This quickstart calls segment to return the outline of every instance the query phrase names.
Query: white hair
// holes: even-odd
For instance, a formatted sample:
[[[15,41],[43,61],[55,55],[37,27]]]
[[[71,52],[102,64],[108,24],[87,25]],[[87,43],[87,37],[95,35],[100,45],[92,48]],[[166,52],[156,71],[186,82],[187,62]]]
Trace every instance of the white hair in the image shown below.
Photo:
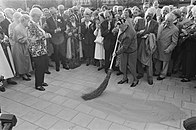
[[[43,14],[43,12],[38,8],[33,8],[31,9],[29,14],[32,19],[34,16],[42,16]]]
[[[4,12],[6,16],[9,16],[14,14],[14,10],[11,8],[8,8],[4,9]]]
[[[145,18],[148,14],[152,14],[154,16],[156,12],[156,9],[154,7],[150,7],[150,9],[149,7],[145,13]]]
[[[171,13],[166,14],[165,19],[166,20],[171,21],[169,22],[173,22],[175,18],[175,15],[174,14],[170,12]]]
[[[15,12],[13,15],[13,21],[18,22],[20,18],[22,15],[20,12]]]
[[[196,15],[196,6],[193,6],[193,8],[191,10],[193,16],[195,17]]]
[[[165,6],[161,9],[161,13],[162,15],[164,10],[165,10],[169,12],[170,12],[170,10],[169,6]]]

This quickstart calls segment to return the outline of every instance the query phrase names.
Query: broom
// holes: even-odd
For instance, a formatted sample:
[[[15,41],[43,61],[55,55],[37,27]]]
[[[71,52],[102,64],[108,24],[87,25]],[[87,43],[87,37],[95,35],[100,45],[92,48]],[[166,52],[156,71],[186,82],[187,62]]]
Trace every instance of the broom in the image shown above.
[[[112,67],[114,60],[115,56],[112,55],[112,58],[109,69],[107,73],[107,75],[104,80],[97,89],[87,94],[82,95],[81,97],[85,100],[89,100],[99,97],[103,92],[106,88],[108,84],[112,71]],[[115,47],[113,53],[115,53],[117,49],[118,41],[118,39],[119,35],[118,35],[115,45]]]

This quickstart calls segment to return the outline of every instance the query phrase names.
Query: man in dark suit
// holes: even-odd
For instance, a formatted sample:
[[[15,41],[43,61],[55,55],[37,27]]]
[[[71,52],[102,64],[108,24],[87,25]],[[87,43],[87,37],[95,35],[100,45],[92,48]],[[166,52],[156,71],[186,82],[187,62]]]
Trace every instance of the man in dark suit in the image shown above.
[[[51,9],[50,7],[50,12],[52,16],[47,19],[46,22],[47,26],[45,26],[45,31],[51,34],[51,40],[54,46],[55,61],[56,67],[56,71],[60,71],[60,59],[63,65],[63,68],[68,69],[67,65],[66,67],[65,58],[65,41],[64,32],[66,28],[65,22],[63,18],[62,17],[57,15],[57,11],[56,8],[52,7]]]
[[[81,30],[82,40],[84,52],[85,57],[87,61],[86,65],[89,66],[90,62],[92,65],[94,61],[94,56],[95,44],[94,42],[95,38],[94,33],[93,35],[95,29],[95,25],[93,21],[90,20],[91,16],[91,12],[92,12],[91,10],[87,8],[84,12],[84,22],[81,23]]]
[[[103,38],[104,36],[103,44],[105,51],[105,72],[107,73],[108,70],[110,65],[110,58],[113,52],[115,44],[115,37],[113,33],[112,32],[113,28],[114,30],[114,24],[115,22],[113,18],[112,12],[108,10],[107,9],[104,13],[105,21],[101,23],[101,34]]]
[[[146,11],[145,16],[145,20],[144,18],[145,24],[143,25],[144,27],[144,29],[138,32],[138,35],[140,40],[137,41],[141,43],[138,43],[138,74],[139,74],[137,78],[139,79],[143,77],[144,72],[144,68],[142,67],[145,67],[147,72],[147,76],[148,84],[151,85],[153,84],[153,68],[152,57],[154,52],[156,48],[156,38],[158,30],[158,21],[157,23],[154,19],[153,21],[153,17],[155,13],[155,9],[154,8],[150,8]],[[152,35],[153,33],[154,37],[154,41],[151,42],[149,39],[149,41],[152,43],[146,44],[146,40],[150,38],[149,37],[150,33]]]

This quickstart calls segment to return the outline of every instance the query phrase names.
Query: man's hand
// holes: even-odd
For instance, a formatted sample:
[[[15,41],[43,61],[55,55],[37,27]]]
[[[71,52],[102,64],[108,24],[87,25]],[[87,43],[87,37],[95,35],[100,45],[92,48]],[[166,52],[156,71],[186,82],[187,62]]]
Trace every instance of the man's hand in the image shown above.
[[[169,49],[165,49],[164,52],[166,53],[170,53],[170,50]]]

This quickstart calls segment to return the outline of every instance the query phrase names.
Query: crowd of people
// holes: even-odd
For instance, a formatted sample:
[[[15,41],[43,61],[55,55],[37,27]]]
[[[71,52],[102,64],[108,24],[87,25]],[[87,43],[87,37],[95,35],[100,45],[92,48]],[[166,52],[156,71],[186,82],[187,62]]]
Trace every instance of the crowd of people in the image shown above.
[[[67,9],[61,4],[57,7],[43,8],[38,5],[34,5],[30,11],[25,11],[20,8],[16,10],[12,8],[7,8],[0,11],[0,64],[0,80],[1,84],[0,91],[5,91],[4,83],[15,85],[17,81],[13,81],[13,77],[18,76],[27,81],[31,81],[31,72],[35,72],[35,89],[42,91],[45,90],[44,86],[49,86],[44,81],[44,74],[51,74],[48,67],[53,67],[52,61],[54,62],[56,71],[59,72],[61,67],[67,70],[77,68],[84,62],[86,66],[93,65],[98,66],[98,71],[104,69],[106,74],[110,66],[111,56],[115,57],[112,69],[118,72],[117,75],[123,75],[122,80],[118,84],[128,83],[128,77],[129,73],[134,77],[130,87],[136,87],[140,79],[143,78],[145,71],[147,74],[147,81],[149,85],[153,85],[153,76],[157,76],[157,80],[163,80],[172,74],[180,73],[181,82],[188,82],[195,78],[196,72],[195,66],[196,64],[196,15],[196,7],[194,4],[177,8],[173,5],[165,6],[159,9],[159,4],[156,0],[151,6],[149,3],[144,3],[142,9],[136,6],[128,8],[121,6],[114,6],[111,8],[105,5],[97,9],[91,9],[77,6]],[[114,52],[115,45],[117,45],[117,50]]]

